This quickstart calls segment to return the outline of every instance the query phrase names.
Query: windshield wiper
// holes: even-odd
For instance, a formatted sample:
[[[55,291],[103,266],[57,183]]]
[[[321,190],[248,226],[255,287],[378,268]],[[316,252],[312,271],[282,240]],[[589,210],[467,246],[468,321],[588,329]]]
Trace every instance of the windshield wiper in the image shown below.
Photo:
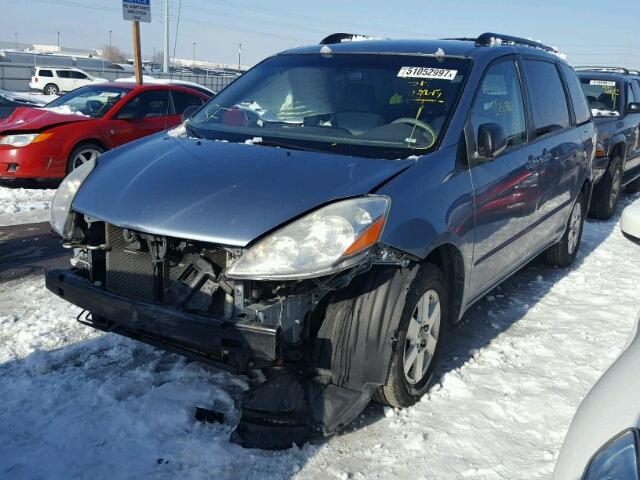
[[[262,140],[253,144],[260,145],[278,147],[290,149],[294,150],[311,151],[316,152],[320,149],[302,146],[298,144],[284,142],[280,140],[270,139],[266,139],[262,138]]]
[[[194,137],[200,139],[204,138],[199,134],[196,131],[189,121],[185,121],[184,124],[185,129],[187,133],[190,137]]]

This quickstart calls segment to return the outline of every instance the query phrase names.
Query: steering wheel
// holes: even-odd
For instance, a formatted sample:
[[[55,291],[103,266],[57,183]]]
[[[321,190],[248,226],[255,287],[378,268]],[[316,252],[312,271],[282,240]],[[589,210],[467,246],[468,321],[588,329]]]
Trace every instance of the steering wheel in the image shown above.
[[[425,122],[414,118],[406,117],[402,117],[392,121],[391,124],[403,124],[411,126],[420,128],[424,134],[426,131],[428,142],[428,146],[420,148],[426,149],[431,147],[435,143],[437,135],[436,134],[432,127]]]
[[[85,108],[86,112],[82,112],[90,115],[99,113],[102,109],[103,107],[103,103],[97,100],[87,100],[85,104]]]

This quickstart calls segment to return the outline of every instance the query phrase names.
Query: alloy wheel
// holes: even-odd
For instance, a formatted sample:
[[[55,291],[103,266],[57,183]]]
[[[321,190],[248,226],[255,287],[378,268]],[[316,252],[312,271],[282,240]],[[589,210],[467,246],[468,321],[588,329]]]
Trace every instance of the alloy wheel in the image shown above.
[[[94,160],[99,156],[101,152],[94,148],[86,148],[79,151],[75,156],[72,161],[72,169],[76,169],[81,165],[89,161]]]
[[[569,222],[568,241],[567,245],[569,254],[573,254],[578,244],[581,226],[582,216],[582,207],[580,202],[576,202],[572,211]]]
[[[620,194],[621,186],[621,174],[619,169],[616,169],[612,180],[611,191],[609,200],[609,204],[611,209],[615,208]]]
[[[438,342],[441,316],[441,308],[439,296],[435,290],[428,290],[420,299],[410,319],[405,340],[403,362],[403,368],[406,381],[412,385],[419,383],[424,377],[433,359]]]

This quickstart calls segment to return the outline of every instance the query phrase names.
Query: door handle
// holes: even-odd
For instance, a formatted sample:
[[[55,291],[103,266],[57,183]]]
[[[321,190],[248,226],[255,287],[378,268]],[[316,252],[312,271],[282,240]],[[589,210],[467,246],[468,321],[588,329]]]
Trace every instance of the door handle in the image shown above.
[[[532,155],[530,155],[526,163],[526,168],[531,171],[533,171],[537,170],[540,166],[541,160],[540,162],[540,157],[535,157]]]

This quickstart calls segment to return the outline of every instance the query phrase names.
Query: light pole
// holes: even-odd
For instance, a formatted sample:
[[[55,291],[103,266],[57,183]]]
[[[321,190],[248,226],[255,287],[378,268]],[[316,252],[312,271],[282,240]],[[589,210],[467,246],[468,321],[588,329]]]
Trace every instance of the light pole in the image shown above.
[[[18,33],[14,33],[15,39],[15,49],[17,53],[18,50]]]
[[[196,71],[195,70],[195,56],[196,46],[196,42],[193,42],[193,55],[192,70]]]
[[[242,69],[241,68],[241,59],[242,47],[242,43],[239,43],[238,46],[238,70]]]
[[[109,61],[112,61],[112,30],[109,30],[109,51],[108,55]]]
[[[57,48],[59,54],[60,52],[60,31],[57,31]]]

